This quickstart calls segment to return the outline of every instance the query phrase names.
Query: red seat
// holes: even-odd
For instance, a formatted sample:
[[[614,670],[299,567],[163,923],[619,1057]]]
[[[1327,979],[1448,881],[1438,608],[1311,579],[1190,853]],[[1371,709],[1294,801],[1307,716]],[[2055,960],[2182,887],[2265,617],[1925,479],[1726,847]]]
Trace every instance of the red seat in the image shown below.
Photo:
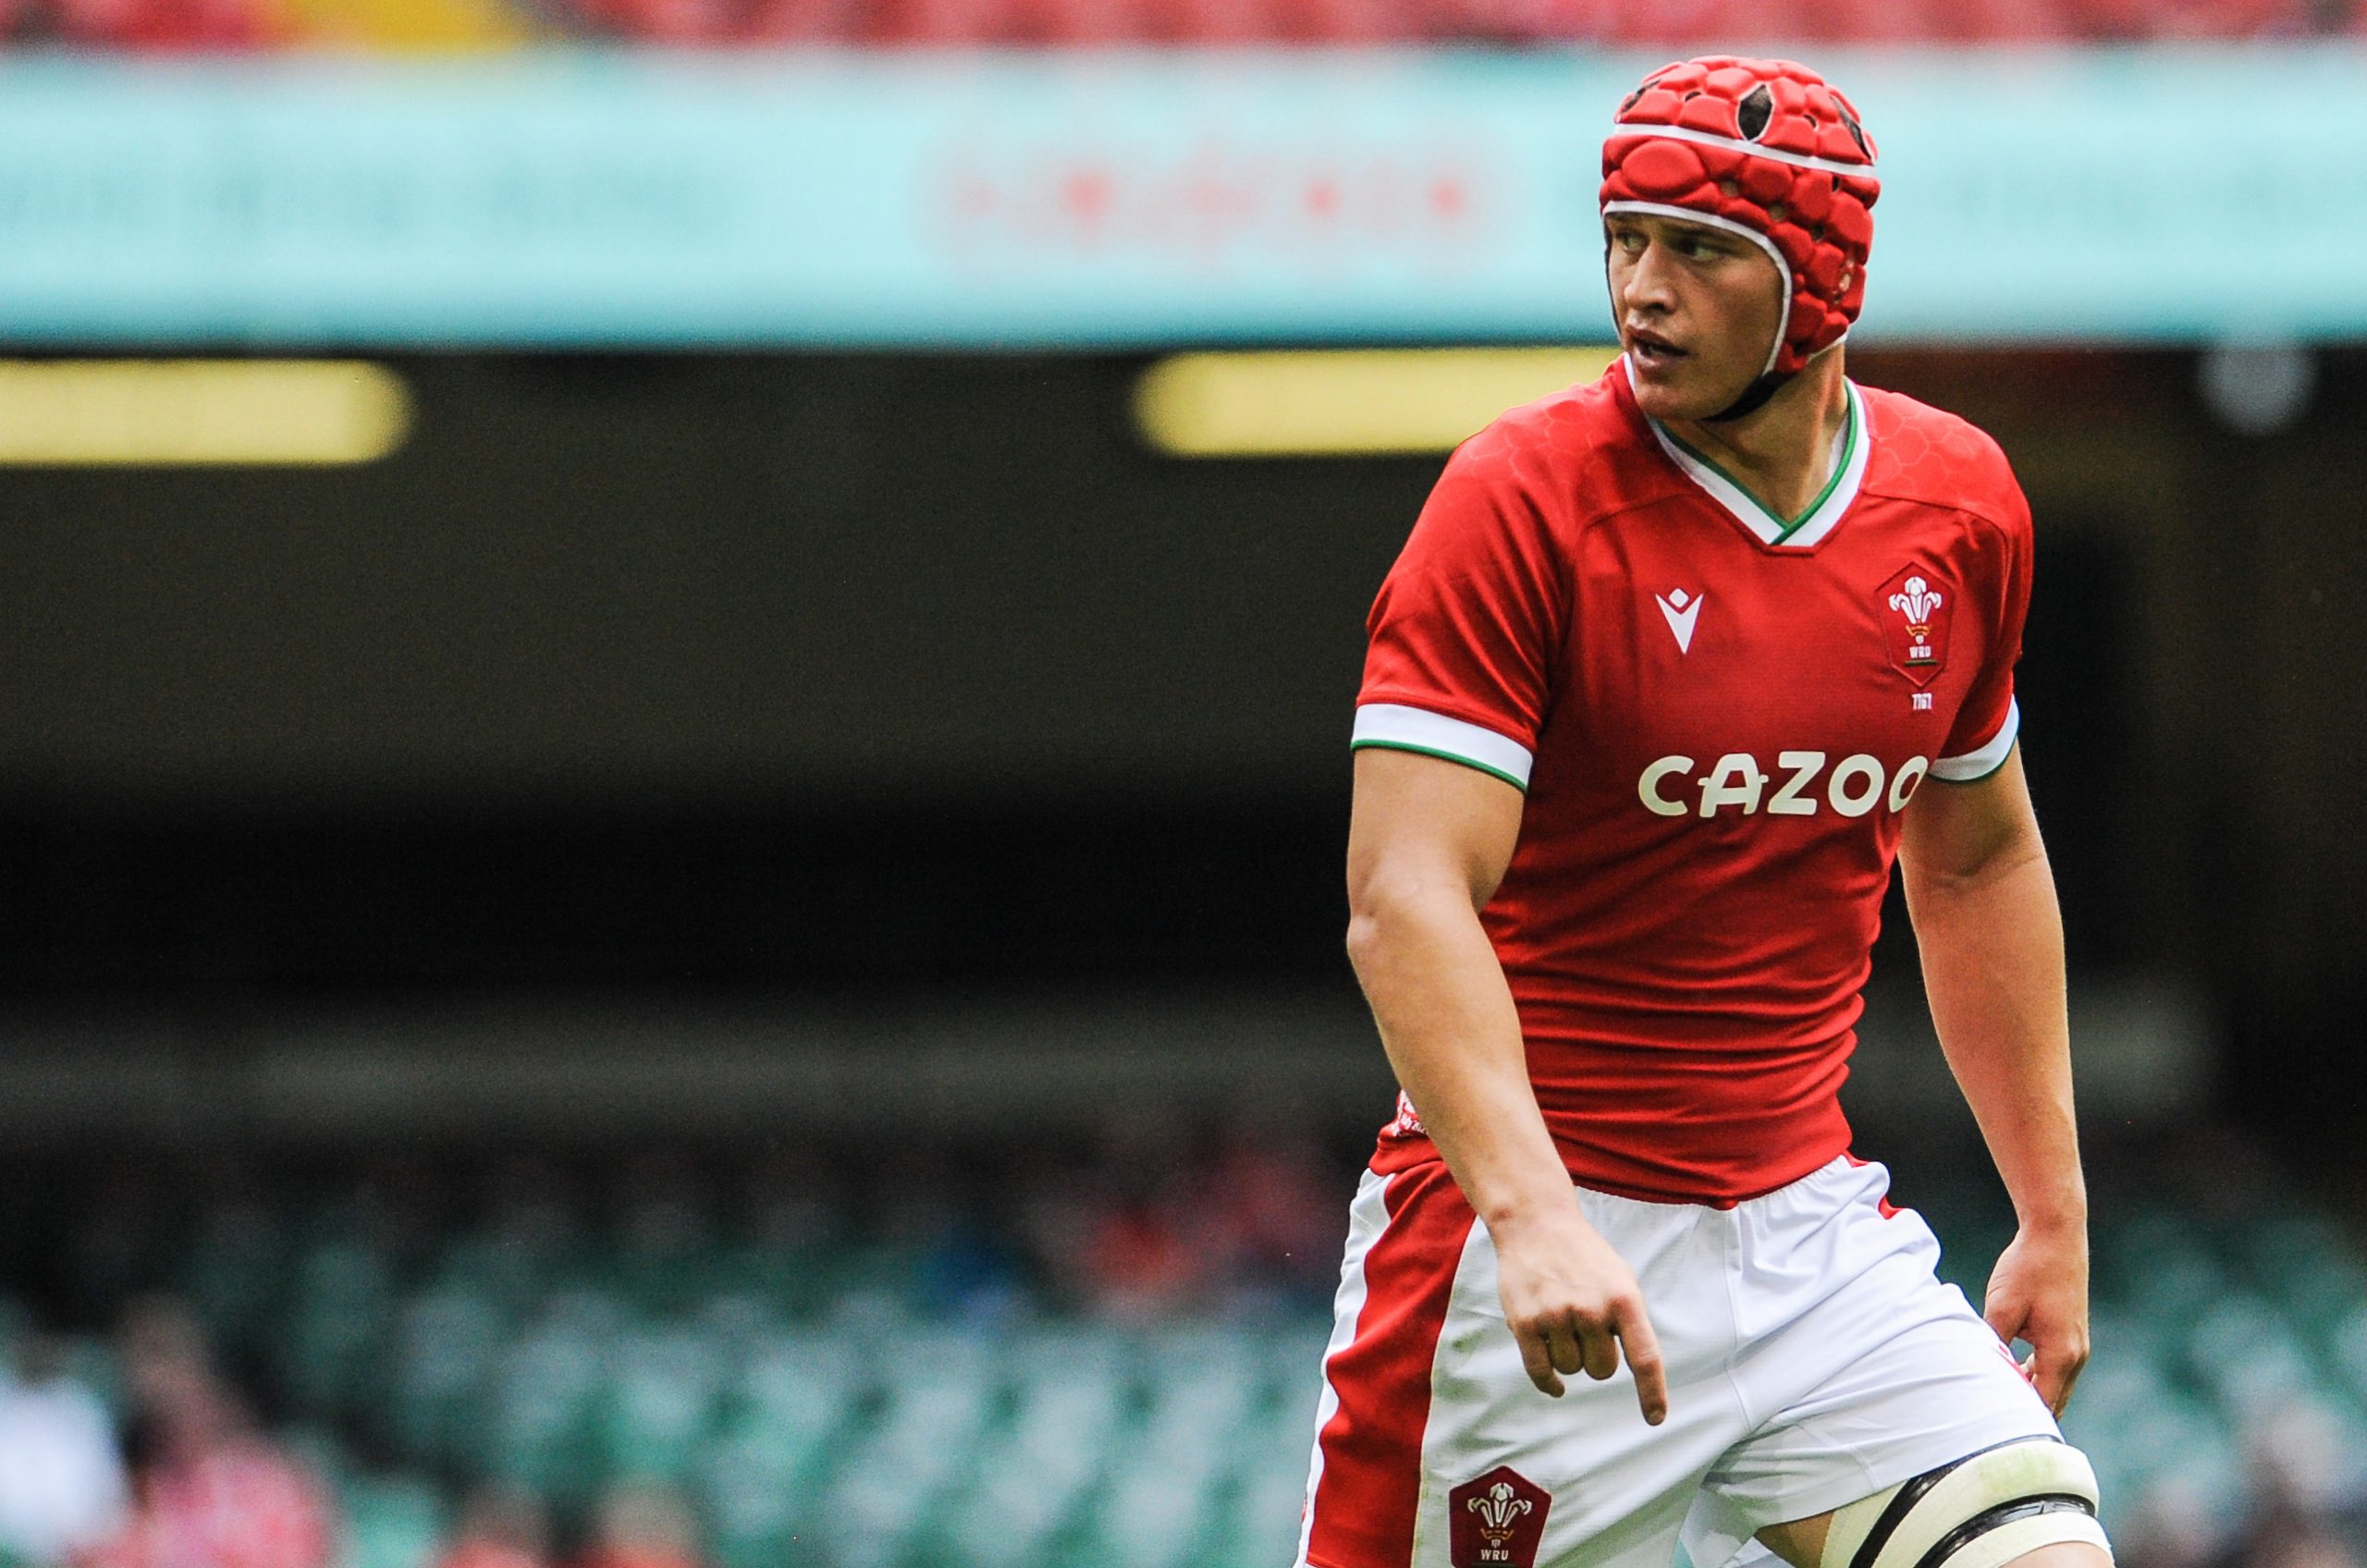
[[[270,43],[282,32],[275,9],[260,0],[64,0],[56,8],[59,32],[69,42],[122,48],[164,51],[248,49]]]
[[[2313,8],[2303,0],[2067,0],[2083,35],[2101,40],[2138,39],[2157,40],[2233,38],[2307,33],[2314,30]]]
[[[894,45],[979,45],[1005,42],[1014,30],[1013,0],[888,0],[868,6],[869,17],[864,30],[869,41]]]
[[[756,0],[743,19],[742,35],[754,43],[833,43],[850,40],[859,35],[862,7],[858,0]]]
[[[1791,6],[1783,36],[1819,43],[1893,43],[1920,41],[1930,36],[1934,24],[1920,0],[1822,0],[1819,4]]]
[[[1431,7],[1428,23],[1432,36],[1448,39],[1513,43],[1599,42],[1612,37],[1620,0],[1447,0]]]
[[[1930,12],[1931,40],[1944,43],[2054,43],[2077,37],[2077,23],[2062,0],[1951,0]]]
[[[1155,36],[1150,6],[1123,0],[1022,0],[1013,17],[1018,40],[1032,43],[1087,47],[1142,43]]]
[[[1267,43],[1282,34],[1272,6],[1264,0],[1178,0],[1170,9],[1179,43],[1216,45]]]
[[[1686,53],[1729,40],[1741,48],[1743,39],[1760,36],[1756,29],[1729,32],[1729,13],[1736,9],[1728,0],[1616,0],[1605,8],[1606,41],[1631,46],[1660,45]]]
[[[583,20],[595,29],[642,42],[659,44],[690,45],[724,42],[731,36],[738,8],[732,0],[588,0],[578,7]]]
[[[2163,38],[2237,38],[2309,35],[2317,30],[2316,7],[2301,0],[2177,0],[2163,7],[2163,24],[2152,36]]]
[[[1429,8],[1417,0],[1299,0],[1285,7],[1287,35],[1307,42],[1349,45],[1378,44],[1417,41],[1429,36]]]

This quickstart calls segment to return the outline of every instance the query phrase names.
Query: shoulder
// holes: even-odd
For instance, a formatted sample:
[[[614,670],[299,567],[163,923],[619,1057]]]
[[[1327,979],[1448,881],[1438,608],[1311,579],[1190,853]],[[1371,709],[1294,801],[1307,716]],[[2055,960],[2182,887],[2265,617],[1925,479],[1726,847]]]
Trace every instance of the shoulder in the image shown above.
[[[1993,437],[1967,420],[1899,393],[1859,386],[1870,428],[1870,445],[1864,492],[1971,514],[2011,537],[2030,533],[2030,511],[2007,458]]]
[[[1657,472],[1649,434],[1633,413],[1616,379],[1624,374],[1615,363],[1600,380],[1566,388],[1509,410],[1455,449],[1439,481],[1441,491],[1484,492],[1503,499],[1516,499],[1544,519],[1568,526],[1625,508],[1666,484]]]

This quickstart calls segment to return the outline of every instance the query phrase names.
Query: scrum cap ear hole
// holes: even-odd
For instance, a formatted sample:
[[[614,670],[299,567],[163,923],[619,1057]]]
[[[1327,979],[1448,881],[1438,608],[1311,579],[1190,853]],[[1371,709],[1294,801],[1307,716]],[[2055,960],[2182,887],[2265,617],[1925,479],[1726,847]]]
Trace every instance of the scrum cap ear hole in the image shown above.
[[[1772,118],[1772,95],[1766,84],[1762,83],[1754,88],[1737,105],[1737,125],[1743,139],[1755,142],[1763,135]]]
[[[1730,198],[1739,196],[1740,190],[1738,183],[1730,178],[1718,181],[1718,189],[1722,194]]]
[[[1841,121],[1860,152],[1870,158],[1872,154],[1861,128],[1854,116],[1845,109],[1841,111]]]

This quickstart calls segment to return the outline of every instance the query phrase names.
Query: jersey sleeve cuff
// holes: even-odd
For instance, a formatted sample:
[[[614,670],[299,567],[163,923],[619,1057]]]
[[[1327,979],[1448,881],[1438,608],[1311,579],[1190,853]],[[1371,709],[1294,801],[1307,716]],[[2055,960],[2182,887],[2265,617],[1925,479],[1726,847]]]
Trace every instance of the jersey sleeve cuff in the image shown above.
[[[1365,704],[1357,707],[1351,749],[1372,747],[1407,751],[1457,762],[1498,777],[1526,791],[1533,761],[1531,751],[1495,730],[1424,709],[1394,704]]]
[[[2008,710],[1997,732],[1984,744],[1962,755],[1939,759],[1931,766],[1932,777],[1952,783],[1969,783],[1984,778],[2003,766],[2017,738],[2018,729],[2018,700],[2009,699]]]

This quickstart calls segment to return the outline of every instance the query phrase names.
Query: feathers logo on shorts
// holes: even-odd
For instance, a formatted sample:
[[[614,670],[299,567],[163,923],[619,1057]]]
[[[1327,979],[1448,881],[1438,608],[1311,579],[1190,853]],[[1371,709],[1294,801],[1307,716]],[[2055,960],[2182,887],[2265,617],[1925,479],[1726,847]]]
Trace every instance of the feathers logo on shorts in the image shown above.
[[[1451,1490],[1449,1497],[1451,1568],[1533,1568],[1551,1497],[1509,1466],[1500,1466]]]

